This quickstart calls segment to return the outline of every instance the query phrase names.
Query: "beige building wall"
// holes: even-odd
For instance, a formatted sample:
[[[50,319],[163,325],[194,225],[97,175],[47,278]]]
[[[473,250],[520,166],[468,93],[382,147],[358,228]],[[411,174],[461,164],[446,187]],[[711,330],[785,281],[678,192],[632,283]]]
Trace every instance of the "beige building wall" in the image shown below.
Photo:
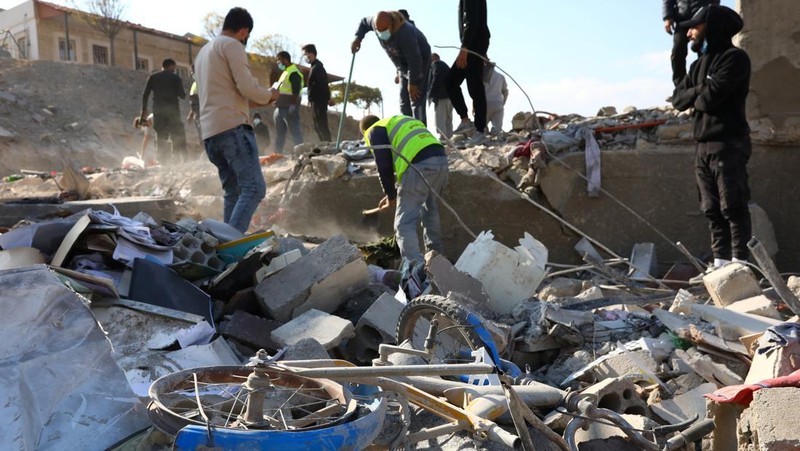
[[[738,44],[748,52],[752,62],[751,89],[748,99],[748,116],[756,133],[773,136],[760,136],[775,140],[795,143],[800,142],[800,3],[796,0],[738,0],[737,7],[744,21],[744,28],[737,38]]]

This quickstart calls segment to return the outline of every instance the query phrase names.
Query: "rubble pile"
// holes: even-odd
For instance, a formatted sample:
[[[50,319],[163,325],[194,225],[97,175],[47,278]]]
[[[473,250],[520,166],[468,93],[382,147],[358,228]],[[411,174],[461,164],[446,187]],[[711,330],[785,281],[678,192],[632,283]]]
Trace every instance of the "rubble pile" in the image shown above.
[[[232,401],[230,412],[220,415],[214,402],[201,409],[214,425],[217,443],[235,444],[244,439],[298,445],[332,435],[359,437],[357,449],[371,443],[388,448],[403,443],[447,449],[504,449],[536,442],[536,449],[600,449],[610,443],[636,450],[683,439],[674,432],[695,424],[703,431],[690,440],[702,440],[714,449],[789,449],[800,446],[795,426],[776,417],[775,408],[792,406],[800,394],[800,278],[781,279],[757,251],[758,266],[733,263],[703,276],[700,285],[686,280],[697,272],[673,266],[665,277],[645,242],[636,246],[630,260],[592,258],[585,242],[579,247],[588,264],[573,267],[548,261],[548,248],[527,233],[513,249],[498,243],[489,231],[481,233],[453,264],[441,255],[429,254],[424,266],[380,267],[341,235],[311,242],[267,231],[245,235],[215,219],[159,221],[142,212],[132,217],[91,208],[63,218],[21,223],[0,236],[0,299],[7,314],[3,329],[7,350],[3,371],[16,381],[2,390],[8,427],[0,433],[0,442],[23,448],[56,446],[64,438],[87,449],[127,446],[198,446],[208,435],[194,398],[216,397],[212,385],[247,386],[252,400]],[[269,374],[268,391],[285,383],[299,393],[275,404],[281,417],[250,415],[256,399],[259,375]],[[288,383],[294,378],[320,381],[332,400],[313,407],[327,413],[300,413],[308,382]],[[72,374],[59,390],[36,373]],[[304,431],[291,440],[268,435],[274,428]],[[366,388],[374,385],[392,393],[363,402]],[[343,419],[323,427],[310,427],[338,410]],[[358,393],[351,412],[339,382]],[[231,381],[216,374],[249,364]],[[44,384],[32,394],[20,373]],[[526,423],[531,426],[529,439],[514,426]],[[225,434],[247,423],[245,436]],[[658,431],[657,435],[631,436],[633,430]],[[456,421],[451,429],[430,429],[448,423],[444,418]],[[30,415],[19,415],[20,401]],[[114,432],[108,430],[107,418],[113,418]],[[54,402],[41,402],[46,393]],[[210,387],[197,393],[198,384]]]

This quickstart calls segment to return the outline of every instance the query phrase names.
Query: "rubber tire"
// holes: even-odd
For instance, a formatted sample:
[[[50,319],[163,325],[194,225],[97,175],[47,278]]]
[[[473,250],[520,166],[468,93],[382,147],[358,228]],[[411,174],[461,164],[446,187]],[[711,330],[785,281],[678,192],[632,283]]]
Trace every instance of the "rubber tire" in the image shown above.
[[[464,308],[457,303],[440,295],[424,295],[416,298],[406,305],[399,316],[396,331],[396,335],[397,343],[401,343],[405,340],[409,338],[414,328],[414,324],[410,324],[410,321],[415,320],[425,313],[430,313],[439,314],[447,317],[454,325],[459,324],[466,325],[469,311]],[[472,330],[469,326],[456,329],[461,332],[462,340],[465,344],[469,345],[472,350],[476,350],[484,346],[482,341]]]

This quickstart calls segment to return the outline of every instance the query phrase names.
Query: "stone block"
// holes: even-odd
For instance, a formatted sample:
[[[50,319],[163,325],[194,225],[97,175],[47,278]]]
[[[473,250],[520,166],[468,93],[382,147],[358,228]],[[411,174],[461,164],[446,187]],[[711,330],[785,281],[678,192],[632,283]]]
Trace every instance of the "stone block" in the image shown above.
[[[717,385],[710,383],[705,383],[679,396],[650,405],[651,412],[660,419],[669,424],[676,424],[681,423],[698,415],[699,419],[705,418],[706,414],[706,399],[702,396],[715,390]]]
[[[319,155],[321,156],[316,156],[311,159],[312,166],[315,173],[324,180],[330,180],[343,176],[347,171],[347,160],[339,155]]]
[[[745,313],[757,315],[775,319],[781,319],[780,313],[777,310],[773,305],[772,300],[764,295],[760,295],[735,302],[725,307],[727,309],[741,313]]]
[[[361,317],[356,325],[355,332],[361,339],[361,343],[377,351],[380,344],[383,343],[396,344],[396,339],[395,334],[399,316],[405,305],[390,294],[384,293],[377,299]]]
[[[256,281],[260,283],[265,278],[276,273],[297,260],[301,258],[302,254],[300,250],[295,249],[272,258],[269,264],[264,266],[255,273]]]
[[[286,322],[311,309],[333,312],[353,295],[366,287],[369,279],[367,266],[358,248],[352,245],[342,236],[335,236],[318,246],[308,254],[258,284],[256,288],[256,295],[263,310],[278,321]]]
[[[250,314],[244,311],[240,310],[235,312],[231,316],[220,324],[219,329],[219,333],[225,337],[234,339],[254,348],[262,348],[270,352],[276,350],[280,347],[271,339],[271,333],[276,329],[280,327],[281,323]]]
[[[750,406],[742,413],[739,423],[739,449],[755,449],[765,451],[787,451],[800,449],[800,434],[798,434],[797,417],[800,404],[800,388],[791,387],[763,389],[755,392]]]
[[[731,263],[706,275],[703,279],[704,285],[711,296],[715,304],[720,307],[724,307],[738,301],[759,295],[762,293],[757,280],[752,271],[746,266],[736,263]]]
[[[315,338],[304,338],[287,347],[282,359],[283,361],[302,360],[310,360],[329,359],[330,355],[326,349]]]
[[[541,300],[547,302],[558,298],[571,297],[577,296],[582,290],[583,280],[560,277],[552,280],[543,288],[538,292],[537,297]]]
[[[608,378],[613,378],[631,374],[652,374],[658,371],[659,366],[652,356],[649,351],[643,350],[636,351],[628,351],[608,357],[592,369],[598,380]]]
[[[273,331],[270,338],[280,346],[292,345],[305,338],[313,338],[328,350],[338,346],[344,338],[352,338],[355,334],[352,322],[313,308]]]

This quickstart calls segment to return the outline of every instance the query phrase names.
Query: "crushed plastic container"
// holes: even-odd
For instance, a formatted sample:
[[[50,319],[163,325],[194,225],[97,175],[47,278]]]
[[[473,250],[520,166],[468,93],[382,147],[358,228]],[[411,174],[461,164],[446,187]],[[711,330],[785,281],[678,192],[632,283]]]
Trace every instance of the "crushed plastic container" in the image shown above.
[[[519,303],[532,297],[545,276],[548,251],[544,245],[527,233],[519,241],[521,245],[512,249],[494,240],[491,231],[484,231],[466,248],[454,266],[480,281],[490,299],[488,307],[497,314],[508,314]]]

